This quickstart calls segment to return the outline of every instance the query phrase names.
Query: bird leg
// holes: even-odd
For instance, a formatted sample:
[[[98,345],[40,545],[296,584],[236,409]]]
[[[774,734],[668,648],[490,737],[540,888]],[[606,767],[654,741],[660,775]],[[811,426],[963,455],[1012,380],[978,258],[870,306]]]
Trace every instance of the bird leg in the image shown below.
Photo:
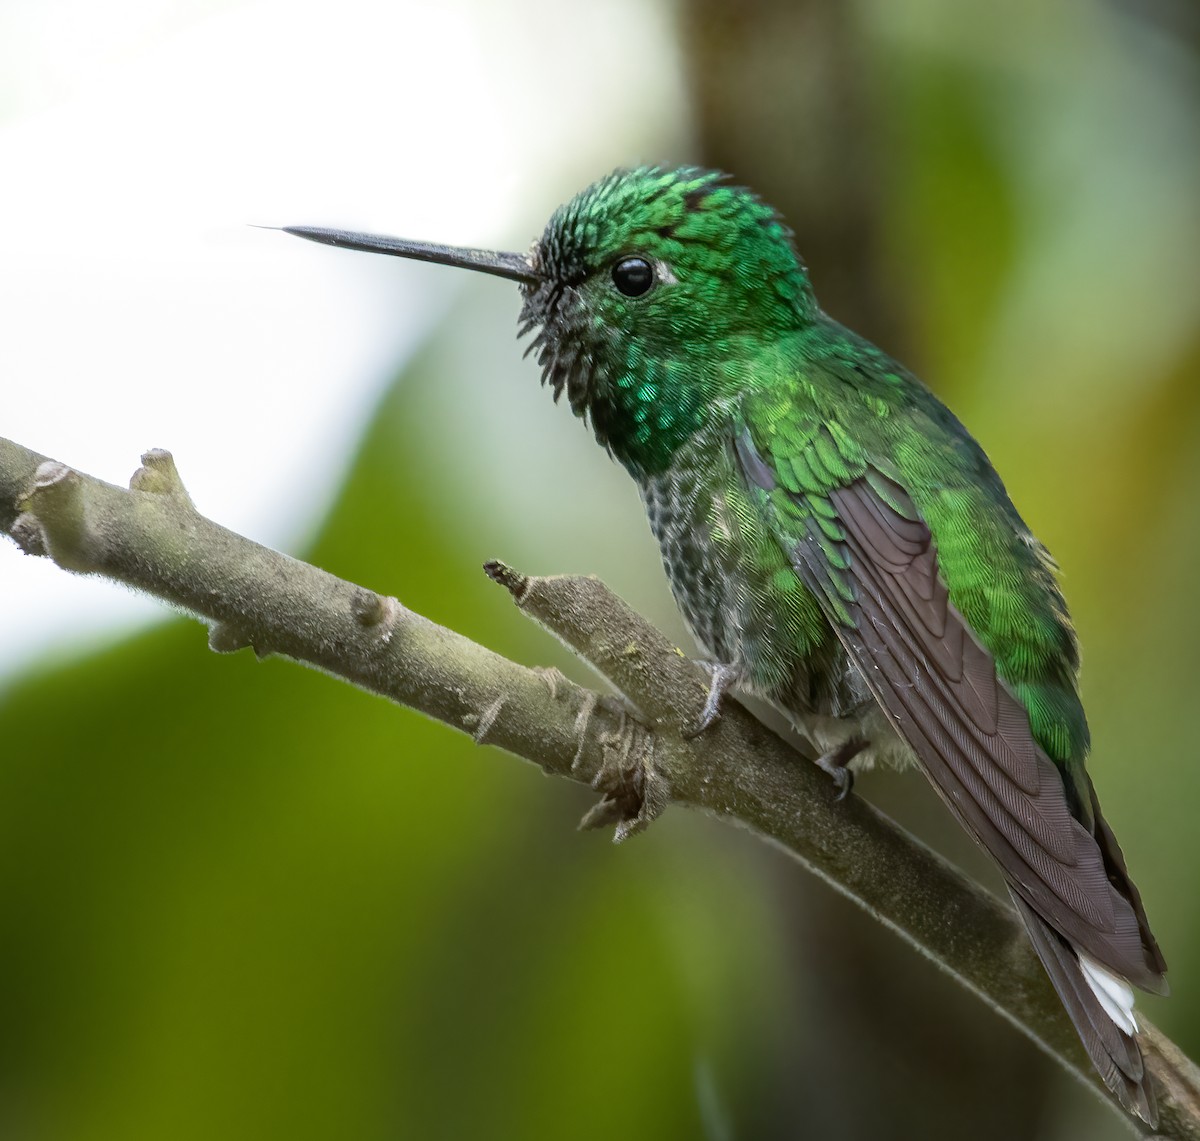
[[[739,668],[731,664],[709,661],[700,661],[697,663],[710,672],[711,678],[709,690],[703,707],[698,717],[683,727],[682,734],[685,739],[691,739],[700,735],[719,719],[721,702],[725,694],[739,679],[740,673]]]
[[[854,737],[844,742],[835,748],[826,752],[816,759],[814,763],[832,778],[838,790],[835,802],[841,801],[851,792],[854,782],[854,774],[848,765],[869,744],[865,739]]]

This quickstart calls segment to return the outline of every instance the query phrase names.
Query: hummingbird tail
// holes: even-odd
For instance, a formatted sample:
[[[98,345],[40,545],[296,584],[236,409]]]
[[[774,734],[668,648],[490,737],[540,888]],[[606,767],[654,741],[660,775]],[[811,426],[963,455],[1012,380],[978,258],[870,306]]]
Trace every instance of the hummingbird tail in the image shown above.
[[[1133,1014],[1133,995],[1127,983],[1078,951],[1011,889],[1010,894],[1026,926],[1032,942],[1097,1072],[1124,1108],[1154,1127],[1158,1118],[1155,1098],[1136,1037],[1137,1026]]]

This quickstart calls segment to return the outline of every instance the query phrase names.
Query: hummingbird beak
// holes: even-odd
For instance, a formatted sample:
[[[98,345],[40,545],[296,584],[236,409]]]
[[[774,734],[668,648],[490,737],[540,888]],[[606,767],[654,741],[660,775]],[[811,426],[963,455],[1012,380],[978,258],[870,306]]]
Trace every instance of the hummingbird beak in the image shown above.
[[[525,283],[535,283],[541,280],[541,274],[536,271],[530,258],[523,254],[454,247],[321,227],[286,226],[281,228],[283,232],[312,241],[344,248],[384,254],[474,270]]]

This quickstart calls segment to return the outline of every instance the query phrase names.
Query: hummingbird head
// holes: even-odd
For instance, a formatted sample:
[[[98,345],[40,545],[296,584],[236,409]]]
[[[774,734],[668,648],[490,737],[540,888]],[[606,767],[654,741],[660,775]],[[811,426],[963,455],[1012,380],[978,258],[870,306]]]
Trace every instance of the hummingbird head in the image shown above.
[[[338,231],[288,227],[287,232],[332,244],[476,269],[519,281],[523,299],[519,333],[535,333],[530,346],[557,401],[565,392],[573,413],[590,421],[597,440],[636,475],[665,467],[676,447],[701,426],[715,404],[752,384],[752,358],[811,319],[818,309],[789,231],[772,208],[719,173],[695,167],[642,167],[610,173],[557,210],[529,255],[458,249]]]

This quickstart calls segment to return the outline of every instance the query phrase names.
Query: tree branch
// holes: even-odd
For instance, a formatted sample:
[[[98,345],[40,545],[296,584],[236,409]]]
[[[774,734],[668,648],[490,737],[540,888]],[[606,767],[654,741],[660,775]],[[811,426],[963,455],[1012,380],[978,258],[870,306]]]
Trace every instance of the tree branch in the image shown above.
[[[417,710],[541,766],[546,771],[597,787],[605,796],[585,819],[585,826],[615,825],[618,840],[643,827],[669,803],[693,805],[750,827],[785,850],[927,955],[1098,1091],[1102,1089],[1019,923],[1011,911],[858,797],[835,804],[832,784],[814,765],[798,763],[797,752],[734,701],[726,701],[721,719],[697,739],[685,739],[681,728],[704,701],[708,675],[599,581],[585,576],[526,577],[496,562],[486,568],[525,612],[555,634],[624,694],[635,709],[569,681],[557,671],[525,668],[405,608],[402,604],[241,537],[196,513],[167,452],[148,451],[128,491],[92,478],[0,438],[0,528],[29,554],[48,556],[66,570],[109,577],[154,595],[207,621],[213,650],[282,654]],[[1158,1088],[1162,1136],[1200,1140],[1200,1071],[1155,1028],[1144,1025],[1143,1045]]]

